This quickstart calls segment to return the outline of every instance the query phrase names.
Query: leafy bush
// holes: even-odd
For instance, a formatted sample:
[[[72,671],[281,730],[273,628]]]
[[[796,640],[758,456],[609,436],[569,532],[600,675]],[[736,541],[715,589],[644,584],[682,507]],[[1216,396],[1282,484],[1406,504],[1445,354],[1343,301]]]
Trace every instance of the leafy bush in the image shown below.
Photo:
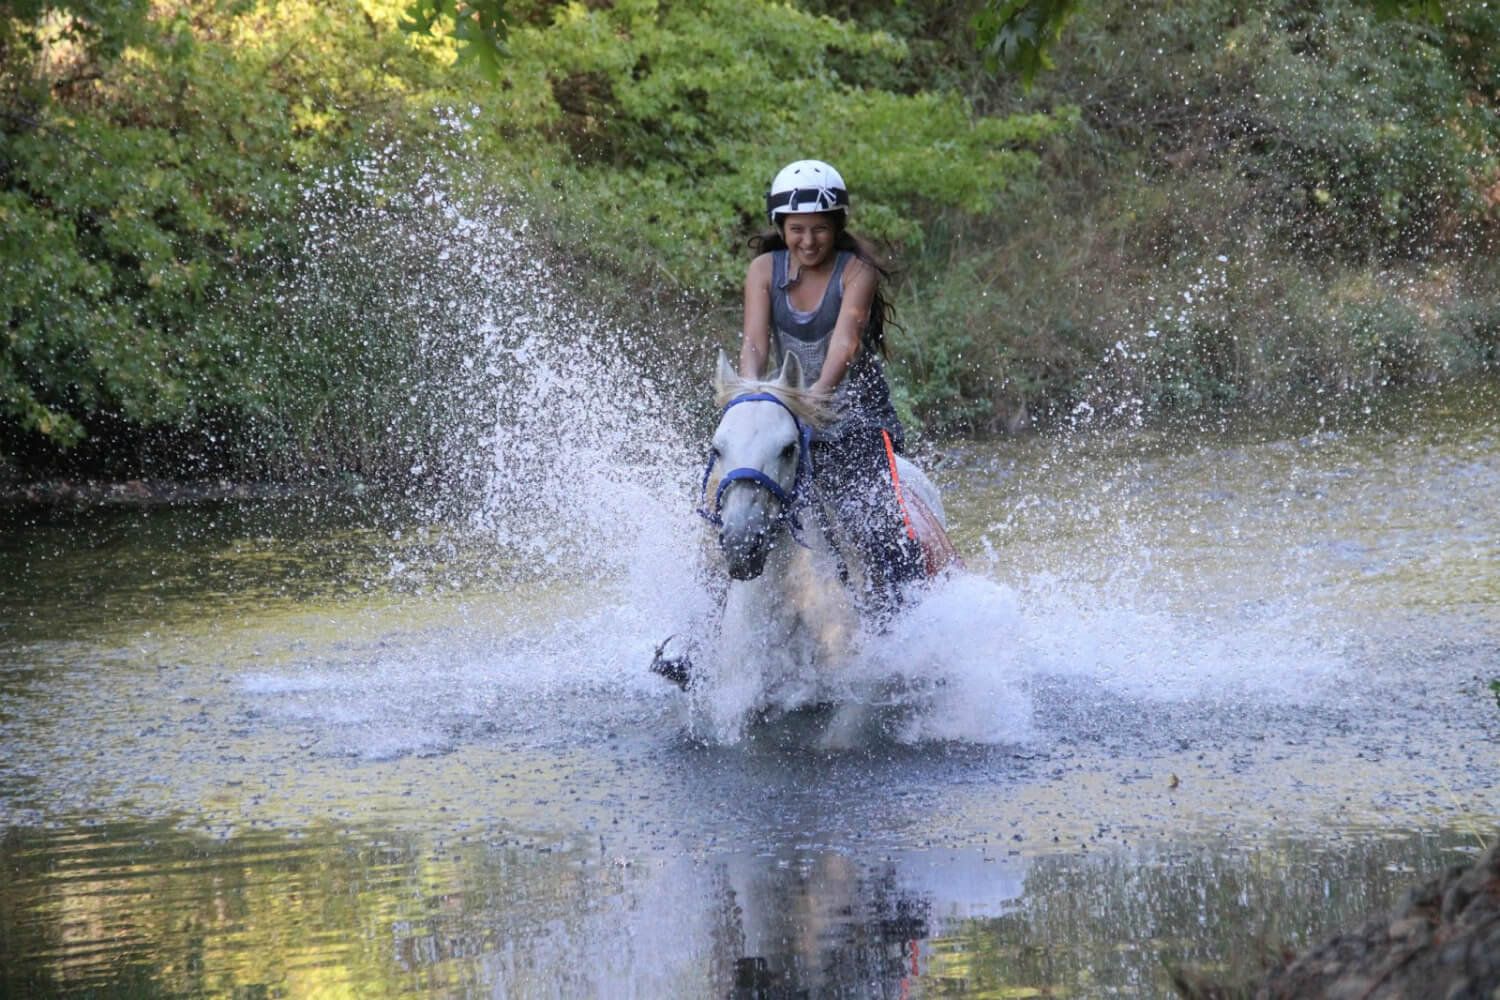
[[[385,138],[375,128],[431,129],[430,116],[412,115],[421,84],[433,78],[433,63],[397,27],[394,5],[290,3],[179,6],[120,20],[95,24],[40,9],[31,22],[7,19],[3,163],[0,167],[0,217],[4,223],[0,302],[7,337],[0,347],[0,375],[9,450],[39,454],[76,445],[92,432],[95,452],[127,447],[143,427],[190,427],[261,407],[272,383],[246,365],[257,344],[245,317],[273,298],[275,274],[264,263],[292,256],[297,242],[297,191],[307,178]]]
[[[1248,84],[1232,108],[1244,168],[1265,211],[1276,219],[1286,241],[1305,254],[1355,259],[1429,256],[1461,239],[1466,222],[1480,210],[1477,179],[1487,159],[1477,141],[1496,136],[1494,110],[1466,101],[1466,81],[1440,34],[1398,22],[1377,22],[1367,11],[1328,3],[1315,10],[1290,5],[1229,30],[1217,73]]]
[[[8,338],[0,352],[7,449],[44,457],[93,437],[91,455],[131,448],[142,429],[237,424],[247,454],[278,448],[312,465],[369,466],[372,429],[332,443],[351,423],[327,417],[329,406],[350,402],[324,373],[362,371],[381,359],[392,367],[366,373],[360,383],[398,382],[409,355],[399,347],[362,353],[362,342],[300,315],[281,325],[297,336],[275,335],[277,291],[308,239],[297,192],[322,173],[404,137],[407,149],[453,141],[435,130],[432,108],[461,98],[473,108],[473,188],[503,176],[523,179],[554,243],[572,244],[644,281],[734,296],[745,264],[740,249],[761,218],[760,192],[780,163],[812,152],[843,163],[855,188],[861,228],[886,240],[918,243],[926,205],[989,212],[1008,183],[1034,166],[1034,141],[1067,124],[1068,114],[983,118],[953,92],[883,90],[869,81],[900,79],[906,44],[892,35],[758,0],[722,0],[690,7],[629,0],[608,7],[519,5],[502,81],[494,88],[449,72],[450,44],[398,32],[396,4],[381,0],[246,2],[126,8],[118,20],[95,23],[88,8],[57,10],[34,3],[7,20],[5,81],[15,109],[27,80],[30,105],[5,115],[7,151],[0,191],[7,264],[0,276]]]
[[[1070,123],[1070,115],[1037,112],[1000,118],[979,116],[956,92],[914,89],[897,93],[870,84],[895,79],[908,47],[893,35],[761,0],[716,0],[694,5],[660,4],[653,0],[624,0],[610,5],[567,4],[547,26],[520,26],[510,33],[499,85],[508,98],[502,126],[519,144],[526,133],[562,146],[565,154],[531,139],[528,170],[555,197],[565,240],[600,242],[622,257],[642,257],[674,285],[733,294],[743,278],[745,240],[764,225],[763,193],[777,169],[790,160],[815,155],[840,166],[852,188],[858,227],[872,237],[909,245],[921,242],[921,220],[931,206],[955,206],[973,214],[994,211],[1005,188],[1035,167],[1034,143]]]
[[[722,316],[722,330],[664,324],[676,357],[733,336],[747,238],[763,225],[761,191],[782,162],[813,154],[836,163],[851,183],[857,229],[880,239],[903,266],[893,286],[902,325],[889,339],[902,407],[933,431],[1010,429],[1060,419],[1168,420],[1332,387],[1400,383],[1493,366],[1499,352],[1497,19],[1481,0],[1457,0],[1439,25],[1375,19],[1359,0],[1290,0],[1250,12],[1225,1],[1081,6],[1054,53],[1058,65],[1028,92],[986,71],[974,24],[1001,41],[1026,27],[1027,6],[993,0],[773,4],[764,0],[572,2],[513,0],[493,82],[454,66],[454,42],[401,32],[400,0],[176,0],[168,3],[16,0],[0,9],[0,450],[15,458],[184,469],[185,463],[266,472],[318,468],[402,477],[418,464],[424,433],[453,406],[426,376],[463,359],[422,353],[422,336],[460,321],[450,308],[399,296],[446,266],[399,254],[373,230],[347,230],[368,267],[325,250],[338,213],[310,212],[304,193],[325,178],[381,173],[387,185],[349,185],[345,218],[404,225],[392,188],[418,191],[420,166],[386,150],[445,151],[451,188],[482,196],[496,189],[535,222],[536,252],[584,262],[608,311],[656,318],[686,293],[692,314]],[[1034,12],[1049,33],[1071,1],[1048,2]]]
[[[975,101],[1009,113],[1072,104],[1083,110],[1079,131],[1047,144],[1038,178],[1011,188],[1002,211],[950,231],[930,226],[929,255],[917,258],[904,298],[922,343],[892,342],[914,378],[913,407],[937,429],[986,429],[1074,417],[1079,404],[1099,419],[1158,419],[1270,402],[1317,388],[1390,384],[1449,375],[1486,363],[1486,317],[1493,316],[1500,126],[1492,99],[1495,25],[1476,4],[1454,4],[1441,27],[1379,20],[1363,4],[1331,0],[1251,11],[1226,3],[1084,7],[1056,51],[1058,71],[1040,75],[1031,94],[1002,90]],[[1222,267],[1226,284],[1183,315],[1184,296]],[[966,372],[952,378],[926,361],[961,354]],[[924,322],[923,310],[962,321]]]

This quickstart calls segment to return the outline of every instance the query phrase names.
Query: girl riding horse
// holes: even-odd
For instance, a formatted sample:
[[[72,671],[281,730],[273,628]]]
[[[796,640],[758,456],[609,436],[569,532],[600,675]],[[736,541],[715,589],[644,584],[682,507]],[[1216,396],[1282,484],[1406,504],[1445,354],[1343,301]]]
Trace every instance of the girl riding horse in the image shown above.
[[[903,431],[893,407],[882,364],[884,323],[890,310],[878,287],[885,273],[866,243],[846,229],[849,199],[842,177],[831,165],[812,159],[787,164],[776,176],[765,199],[772,230],[750,241],[757,255],[748,267],[744,288],[744,316],[739,366],[741,377],[764,377],[773,358],[794,354],[813,380],[809,388],[826,399],[835,418],[815,432],[812,442],[813,491],[858,552],[867,569],[862,604],[873,621],[883,622],[900,606],[906,585],[926,576],[922,552],[901,497],[895,458],[903,443]]]

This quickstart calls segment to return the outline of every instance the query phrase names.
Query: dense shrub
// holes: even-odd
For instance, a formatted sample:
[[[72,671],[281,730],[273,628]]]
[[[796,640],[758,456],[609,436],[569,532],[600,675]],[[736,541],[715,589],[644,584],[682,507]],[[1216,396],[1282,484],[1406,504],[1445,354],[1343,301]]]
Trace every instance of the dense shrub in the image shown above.
[[[1049,145],[1037,183],[1015,186],[999,214],[928,231],[937,235],[905,288],[912,338],[895,342],[914,386],[913,406],[937,427],[989,429],[1050,419],[1154,419],[1254,405],[1313,389],[1430,379],[1489,361],[1477,325],[1449,320],[1451,314],[1492,316],[1498,303],[1495,182],[1500,176],[1500,125],[1495,98],[1496,25],[1478,4],[1455,4],[1440,27],[1379,19],[1363,4],[1335,1],[1287,3],[1254,11],[1224,3],[1084,7],[1057,51],[1058,71],[1040,76],[1032,93],[996,92],[987,102],[1001,112],[1074,103],[1082,109],[1081,130]],[[1204,274],[1223,275],[1211,290],[1200,287]]]
[[[517,0],[492,81],[455,66],[453,42],[400,31],[401,0],[167,0],[161,3],[15,0],[0,6],[0,451],[35,468],[70,462],[113,471],[347,472],[403,478],[418,466],[425,431],[452,409],[427,373],[462,358],[422,353],[423,336],[469,322],[448,304],[402,296],[432,272],[432,246],[376,238],[399,227],[435,151],[453,197],[502,197],[532,220],[536,249],[610,278],[588,288],[621,315],[651,314],[687,294],[693,314],[722,316],[722,327],[661,330],[691,355],[732,339],[747,238],[762,226],[761,192],[781,162],[810,154],[836,162],[854,188],[856,225],[894,253],[900,326],[889,338],[900,405],[933,432],[1019,428],[1050,421],[1175,419],[1350,385],[1377,386],[1452,375],[1495,364],[1500,293],[1496,240],[1500,179],[1496,18],[1479,0],[1457,0],[1438,24],[1382,20],[1357,0],[1290,0],[1252,11],[1226,2],[1082,6],[1032,90],[991,72],[974,33],[992,30],[998,3],[718,0],[695,4]],[[368,266],[346,245],[336,275],[311,259],[339,215],[308,196],[352,177],[375,181],[339,186],[351,240],[369,240]]]
[[[236,425],[232,444],[261,461],[268,449],[309,465],[402,467],[406,462],[371,438],[386,421],[373,413],[354,423],[371,428],[342,442],[326,439],[350,430],[329,408],[380,399],[399,409],[401,394],[348,391],[333,373],[364,372],[358,385],[399,384],[412,356],[398,346],[372,353],[332,326],[369,311],[356,287],[340,285],[349,301],[278,325],[274,305],[311,233],[299,196],[309,185],[394,143],[410,150],[454,147],[459,132],[440,132],[434,107],[462,104],[468,169],[452,174],[462,186],[522,188],[551,241],[625,273],[625,281],[730,296],[739,283],[743,242],[760,225],[760,193],[780,162],[813,152],[847,163],[860,191],[862,228],[888,241],[918,243],[926,205],[990,212],[1007,184],[1034,167],[1036,138],[1067,126],[1070,116],[1032,113],[1000,119],[978,117],[955,91],[880,88],[900,77],[907,45],[894,36],[758,0],[724,0],[686,7],[636,0],[596,6],[535,4],[511,29],[503,79],[491,84],[449,69],[450,45],[397,31],[398,8],[388,0],[184,2],[100,26],[83,9],[32,7],[6,19],[6,151],[0,183],[6,262],[0,282],[8,338],[0,352],[6,450],[44,458],[89,439],[93,455],[140,446],[143,429]],[[383,199],[376,187],[355,187],[353,198]],[[405,183],[381,157],[387,187]],[[79,29],[60,38],[53,24]]]
[[[0,303],[7,339],[0,346],[0,377],[9,450],[42,454],[92,438],[96,454],[140,445],[145,428],[199,429],[262,410],[278,392],[279,365],[254,364],[265,348],[253,317],[275,299],[276,265],[296,255],[299,190],[312,176],[349,160],[396,129],[409,135],[433,128],[414,99],[438,68],[397,26],[395,5],[302,3],[158,5],[150,16],[102,24],[80,19],[94,10],[40,10],[32,20],[7,19],[0,214],[4,221]]]
[[[642,259],[674,285],[720,294],[737,289],[743,274],[745,240],[764,225],[763,193],[777,169],[787,161],[815,154],[841,166],[857,193],[859,226],[867,235],[900,244],[920,244],[924,214],[932,207],[956,207],[975,215],[994,211],[1008,186],[1034,169],[1036,141],[1070,124],[1070,114],[1036,111],[1003,117],[978,116],[958,91],[925,89],[900,73],[909,51],[904,39],[764,0],[716,0],[690,5],[621,0],[610,5],[567,4],[544,26],[519,26],[511,32],[498,86],[508,97],[495,126],[536,151],[525,168],[554,195],[566,238],[601,242],[617,255]]]

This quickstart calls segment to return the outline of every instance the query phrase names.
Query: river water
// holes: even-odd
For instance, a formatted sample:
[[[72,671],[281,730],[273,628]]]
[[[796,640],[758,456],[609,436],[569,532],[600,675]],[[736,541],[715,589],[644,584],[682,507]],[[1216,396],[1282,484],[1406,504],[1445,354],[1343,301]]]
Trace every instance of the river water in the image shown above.
[[[1487,686],[1500,668],[1500,392],[1491,382],[1254,425],[1179,435],[1142,431],[964,442],[925,455],[967,565],[868,647],[869,658],[931,683],[867,709],[830,739],[832,712],[812,707],[706,731],[688,696],[646,672],[654,645],[703,610],[705,561],[692,508],[697,440],[605,462],[599,446],[556,449],[552,477],[497,477],[458,515],[375,497],[6,513],[0,580],[0,995],[174,997],[983,997],[1169,995],[1169,965],[1240,971],[1391,903],[1407,885],[1475,855],[1500,829],[1500,706]]]

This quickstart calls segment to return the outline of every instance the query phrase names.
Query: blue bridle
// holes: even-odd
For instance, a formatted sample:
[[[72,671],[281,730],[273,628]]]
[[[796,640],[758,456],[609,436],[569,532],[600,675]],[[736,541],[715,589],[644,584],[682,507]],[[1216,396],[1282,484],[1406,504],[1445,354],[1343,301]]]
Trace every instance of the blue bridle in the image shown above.
[[[717,456],[711,454],[704,472],[700,489],[702,498],[698,513],[715,526],[723,526],[720,514],[723,493],[730,484],[739,481],[750,481],[767,490],[778,500],[781,506],[780,520],[788,524],[795,541],[806,546],[799,536],[802,529],[798,512],[804,501],[813,473],[810,447],[812,427],[800,420],[784,401],[771,393],[754,393],[735,398],[726,405],[722,412],[742,403],[757,401],[769,401],[781,406],[792,418],[797,431],[799,449],[794,482],[790,491],[758,468],[740,467],[726,472],[721,478],[711,508],[707,502],[707,488]]]

